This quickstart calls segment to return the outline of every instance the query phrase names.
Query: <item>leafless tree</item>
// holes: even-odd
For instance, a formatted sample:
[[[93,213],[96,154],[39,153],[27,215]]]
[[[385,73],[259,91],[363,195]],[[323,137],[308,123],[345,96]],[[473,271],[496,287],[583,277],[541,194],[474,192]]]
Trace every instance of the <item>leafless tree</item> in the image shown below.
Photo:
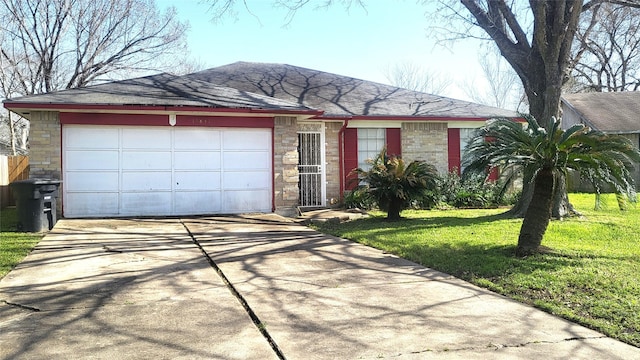
[[[573,91],[635,91],[640,89],[640,9],[609,3],[604,3],[593,7],[584,13],[577,31],[571,65],[574,83]]]
[[[13,115],[4,109],[0,109],[0,141],[8,146],[12,155],[18,155],[19,149],[26,150],[26,134],[28,130],[28,122],[24,119],[18,116]],[[0,56],[0,94],[15,94],[18,83],[16,78],[16,74],[12,71],[12,67],[8,65],[6,60]],[[5,34],[0,32],[0,43]]]
[[[272,0],[273,6],[283,9],[286,13],[283,20],[283,25],[289,25],[294,18],[297,12],[304,7],[312,7],[316,9],[326,9],[335,5],[342,6],[347,12],[353,7],[361,8],[366,10],[366,1],[362,0]],[[256,2],[249,0],[208,0],[209,5],[209,10],[212,15],[212,21],[217,22],[229,17],[237,19],[239,12],[245,12],[254,17],[260,23],[260,18],[259,14],[254,13],[252,3]]]
[[[414,62],[404,61],[388,67],[385,72],[385,76],[391,85],[406,89],[438,95],[442,94],[452,82],[451,77],[435,71],[424,68]]]
[[[0,29],[3,33],[0,53],[4,74],[12,74],[15,85],[11,87],[11,93],[0,94],[4,97],[32,94],[85,86],[95,81],[116,78],[130,71],[161,70],[175,66],[175,59],[182,59],[186,47],[185,36],[188,25],[177,21],[174,7],[161,14],[152,0],[0,0]]]
[[[511,67],[506,63],[504,59],[495,49],[491,47],[479,53],[478,60],[484,76],[482,84],[479,84],[472,80],[467,80],[463,85],[465,93],[475,102],[500,108],[510,108],[522,112],[526,112],[526,101],[522,87],[517,76]]]

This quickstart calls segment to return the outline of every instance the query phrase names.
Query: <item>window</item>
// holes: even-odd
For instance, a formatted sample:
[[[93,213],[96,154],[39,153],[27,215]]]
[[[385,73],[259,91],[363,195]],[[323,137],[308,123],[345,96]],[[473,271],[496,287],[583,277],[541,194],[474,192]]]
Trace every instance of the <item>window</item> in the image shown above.
[[[465,157],[466,152],[466,148],[468,144],[472,139],[477,129],[475,128],[461,128],[460,131],[460,151],[461,167],[460,171],[464,171],[463,165]]]
[[[370,165],[367,163],[367,159],[374,159],[380,152],[385,145],[386,141],[385,136],[386,132],[384,128],[357,128],[358,144],[358,167],[365,169],[369,169]]]

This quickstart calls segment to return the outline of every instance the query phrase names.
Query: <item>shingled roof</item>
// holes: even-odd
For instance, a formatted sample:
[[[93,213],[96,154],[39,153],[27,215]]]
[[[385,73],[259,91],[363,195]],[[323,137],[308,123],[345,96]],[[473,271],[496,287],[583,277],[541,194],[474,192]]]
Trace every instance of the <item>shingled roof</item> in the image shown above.
[[[186,75],[185,78],[221,85],[297,103],[300,105],[324,111],[324,117],[365,116],[397,116],[439,118],[488,118],[500,116],[505,117],[518,117],[516,112],[414,91],[340,75],[284,64],[238,62],[222,66]]]
[[[562,99],[563,103],[573,109],[582,119],[585,124],[593,128],[604,132],[617,133],[631,133],[640,132],[640,92],[595,92],[591,93],[584,93],[564,95]]]
[[[15,104],[37,104],[120,105],[196,107],[279,110],[302,111],[312,110],[297,103],[282,100],[268,96],[217,85],[195,79],[176,76],[168,74],[159,74],[151,76],[137,78],[90,86],[83,88],[65,90],[38,95],[33,95],[8,100],[4,102]]]

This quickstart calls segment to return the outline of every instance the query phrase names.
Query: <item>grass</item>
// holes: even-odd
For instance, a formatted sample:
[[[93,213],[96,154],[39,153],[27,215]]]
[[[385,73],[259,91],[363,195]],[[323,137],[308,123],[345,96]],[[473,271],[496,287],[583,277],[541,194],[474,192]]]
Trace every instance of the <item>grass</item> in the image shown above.
[[[640,205],[631,205],[625,213],[619,210],[614,196],[603,196],[604,210],[594,211],[595,197],[591,194],[570,194],[570,201],[585,217],[551,222],[542,244],[552,249],[550,253],[519,259],[514,256],[521,220],[502,217],[504,209],[474,210],[406,211],[401,214],[406,218],[398,222],[385,222],[382,213],[373,213],[374,217],[340,224],[324,223],[318,230],[381,249],[437,270],[444,272],[599,331],[609,336],[640,347]]]
[[[0,211],[0,279],[2,278],[25,257],[42,238],[42,234],[16,232],[17,216],[15,208],[5,208]]]

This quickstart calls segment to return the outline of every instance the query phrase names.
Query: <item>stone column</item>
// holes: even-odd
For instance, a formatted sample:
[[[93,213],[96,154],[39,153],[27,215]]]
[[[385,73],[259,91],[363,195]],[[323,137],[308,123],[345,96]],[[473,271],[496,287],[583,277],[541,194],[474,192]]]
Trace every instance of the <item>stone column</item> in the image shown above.
[[[299,185],[298,162],[298,150],[297,117],[275,117],[274,122],[274,181],[275,207],[276,213],[284,215],[292,216],[296,214],[295,208],[299,203]]]
[[[62,151],[61,128],[58,112],[38,111],[32,111],[30,118],[29,143],[29,154],[30,178],[44,178],[62,180],[62,160],[61,155]],[[60,217],[62,212],[62,189],[64,182],[60,186],[58,199],[56,204],[57,208],[57,216]]]

